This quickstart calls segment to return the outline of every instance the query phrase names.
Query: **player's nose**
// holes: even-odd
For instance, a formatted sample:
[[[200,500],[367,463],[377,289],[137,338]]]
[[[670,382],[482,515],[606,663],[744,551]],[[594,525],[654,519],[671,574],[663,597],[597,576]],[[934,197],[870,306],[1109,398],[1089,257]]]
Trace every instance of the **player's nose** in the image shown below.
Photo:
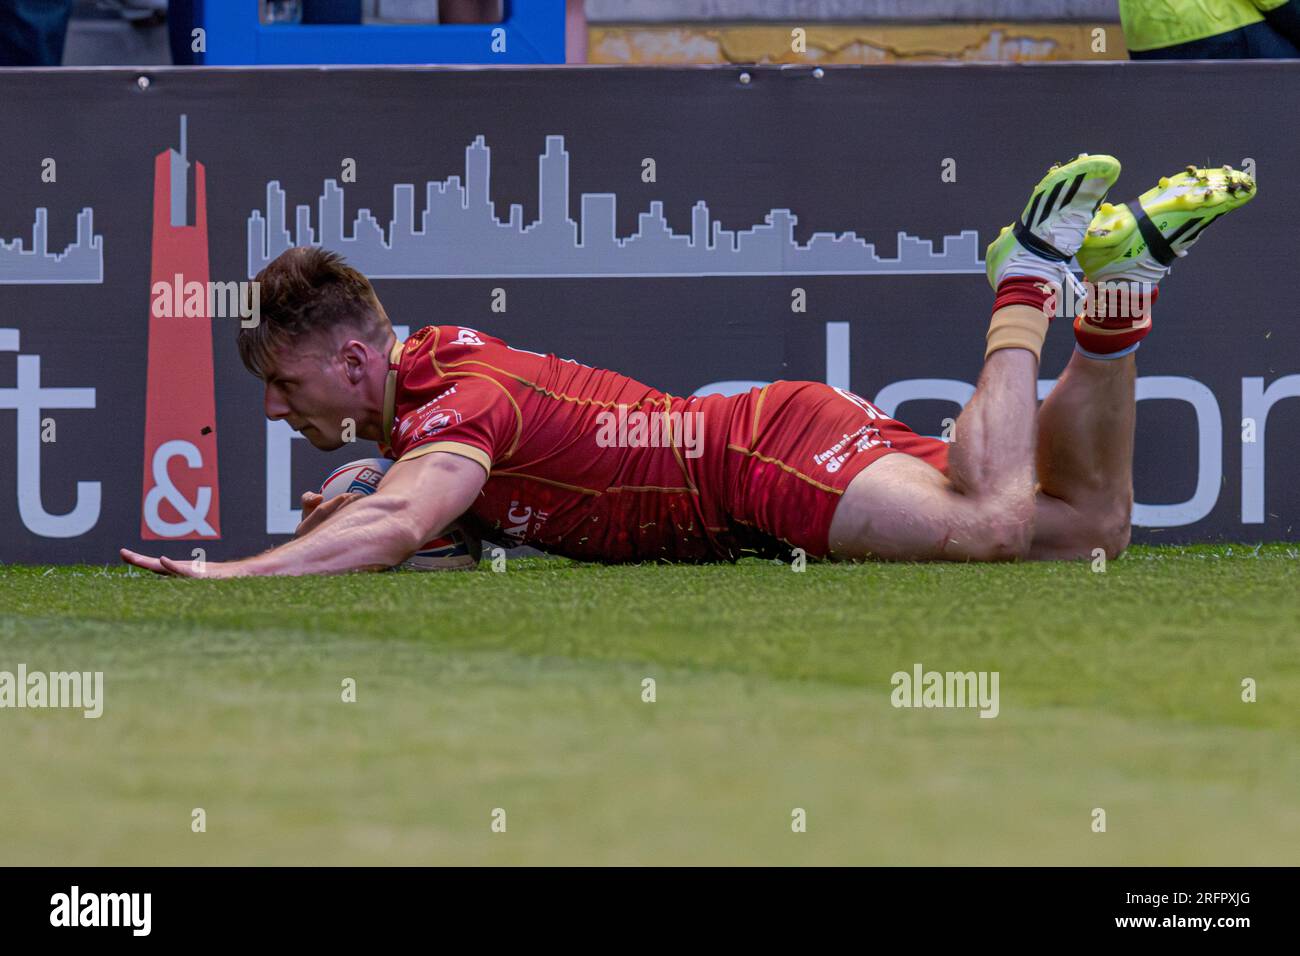
[[[290,410],[278,390],[268,386],[264,394],[264,411],[267,418],[273,420],[279,420],[287,417]]]

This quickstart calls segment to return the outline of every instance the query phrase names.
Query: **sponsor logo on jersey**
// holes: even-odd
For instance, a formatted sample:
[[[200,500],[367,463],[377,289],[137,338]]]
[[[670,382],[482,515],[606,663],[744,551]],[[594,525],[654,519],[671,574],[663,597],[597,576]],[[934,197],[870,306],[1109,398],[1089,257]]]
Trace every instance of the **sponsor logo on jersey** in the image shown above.
[[[450,344],[457,345],[462,345],[481,346],[485,344],[476,331],[472,329],[460,327],[458,330],[458,337]]]
[[[418,416],[430,409],[436,407],[445,399],[456,393],[457,389],[457,385],[451,385],[428,401],[417,409],[414,414]]]
[[[549,516],[548,512],[535,510],[530,506],[521,506],[517,500],[512,500],[506,516],[507,523],[503,530],[505,534],[518,544],[522,544],[526,539],[537,536],[540,532],[540,528],[545,522]]]
[[[865,424],[852,433],[845,433],[837,443],[826,450],[813,456],[813,463],[824,467],[827,472],[834,474],[854,454],[882,444],[887,446],[891,443],[879,438],[879,428]]]

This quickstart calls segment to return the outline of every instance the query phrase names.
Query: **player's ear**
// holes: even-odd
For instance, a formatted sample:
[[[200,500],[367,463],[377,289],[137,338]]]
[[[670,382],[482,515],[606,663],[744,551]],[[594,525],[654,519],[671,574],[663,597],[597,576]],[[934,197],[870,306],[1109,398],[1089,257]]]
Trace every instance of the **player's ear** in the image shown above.
[[[346,375],[352,384],[357,384],[365,378],[371,350],[361,341],[353,339],[345,342],[340,349],[339,357]]]

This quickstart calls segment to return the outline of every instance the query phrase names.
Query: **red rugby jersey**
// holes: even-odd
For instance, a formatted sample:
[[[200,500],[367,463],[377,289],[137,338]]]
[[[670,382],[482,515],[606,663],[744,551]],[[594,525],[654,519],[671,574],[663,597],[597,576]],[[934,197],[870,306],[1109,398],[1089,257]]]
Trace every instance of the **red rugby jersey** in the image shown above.
[[[481,464],[490,476],[470,513],[483,537],[507,544],[527,544],[558,555],[609,561],[734,559],[744,553],[771,553],[767,538],[729,520],[723,509],[722,479],[727,436],[738,404],[723,396],[673,397],[618,373],[507,346],[503,341],[469,328],[432,325],[417,331],[392,351],[384,412],[385,454],[400,461],[441,450],[467,457]]]

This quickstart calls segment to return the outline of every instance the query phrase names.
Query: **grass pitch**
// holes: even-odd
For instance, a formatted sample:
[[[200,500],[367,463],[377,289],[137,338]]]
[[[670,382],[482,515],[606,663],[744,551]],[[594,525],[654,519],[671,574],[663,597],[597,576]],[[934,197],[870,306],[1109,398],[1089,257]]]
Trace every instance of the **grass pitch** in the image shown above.
[[[1288,547],[1136,548],[1098,574],[1086,564],[808,566],[806,572],[752,559],[735,566],[604,567],[541,559],[513,561],[505,573],[397,574],[217,582],[164,580],[115,568],[0,568],[0,669],[104,671],[104,715],[96,721],[69,710],[0,710],[0,864],[811,864],[1296,864],[1300,826],[1300,550]],[[928,670],[999,671],[1000,716],[981,720],[975,710],[894,709],[890,676],[919,662]],[[1256,680],[1258,702],[1242,702],[1242,679]],[[191,832],[193,808],[206,811],[206,833]],[[795,807],[807,812],[807,832],[791,832]],[[1106,810],[1106,833],[1092,832],[1094,807]],[[344,678],[356,680],[356,703],[341,701]],[[643,679],[655,679],[656,702],[642,701]],[[505,810],[506,832],[491,831],[496,809]]]

